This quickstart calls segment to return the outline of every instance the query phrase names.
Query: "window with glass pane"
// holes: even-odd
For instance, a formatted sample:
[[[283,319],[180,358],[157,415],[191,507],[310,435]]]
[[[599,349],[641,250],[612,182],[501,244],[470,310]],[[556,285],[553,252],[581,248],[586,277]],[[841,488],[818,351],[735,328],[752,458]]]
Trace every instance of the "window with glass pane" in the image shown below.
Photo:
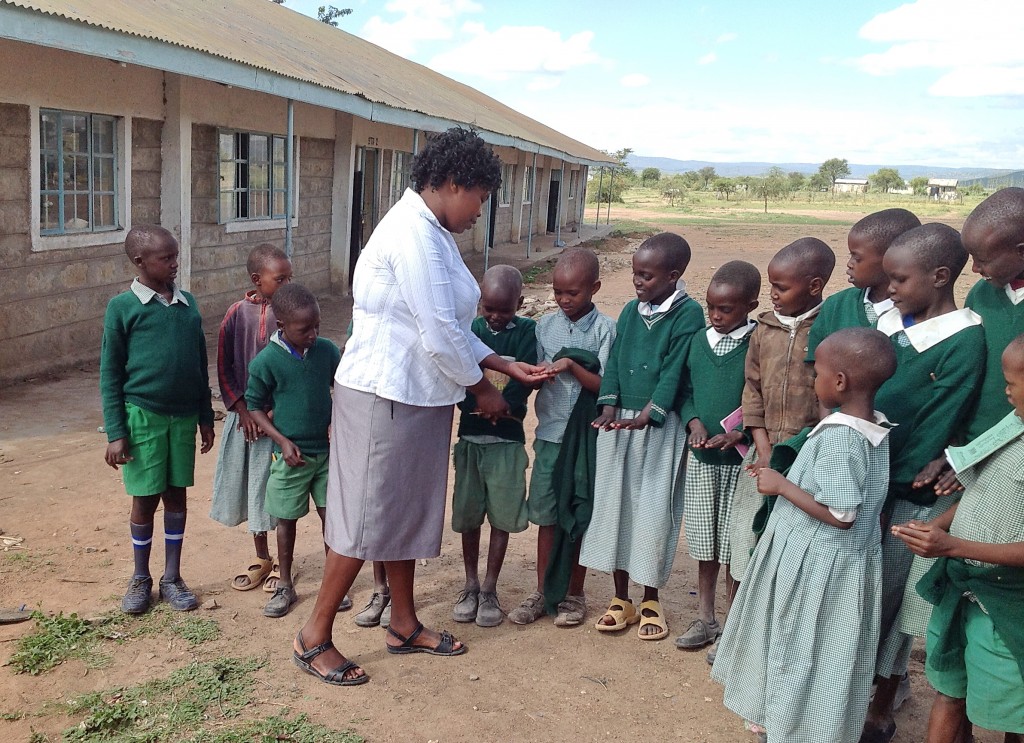
[[[533,185],[533,179],[534,175],[532,167],[526,166],[524,171],[523,190],[523,203],[527,204],[532,201]]]
[[[510,205],[513,191],[514,173],[514,166],[510,164],[503,164],[501,167],[501,177],[502,181],[499,193],[499,205],[504,206]]]
[[[40,113],[40,234],[61,234],[104,231],[118,229],[117,198],[117,142],[115,117],[44,109]]]
[[[395,150],[393,153],[390,184],[390,204],[392,206],[400,200],[405,190],[409,187],[410,181],[410,171],[412,154]]]
[[[285,137],[245,132],[234,132],[221,130],[219,134],[219,205],[221,222],[255,219],[284,218],[285,214],[287,191]]]

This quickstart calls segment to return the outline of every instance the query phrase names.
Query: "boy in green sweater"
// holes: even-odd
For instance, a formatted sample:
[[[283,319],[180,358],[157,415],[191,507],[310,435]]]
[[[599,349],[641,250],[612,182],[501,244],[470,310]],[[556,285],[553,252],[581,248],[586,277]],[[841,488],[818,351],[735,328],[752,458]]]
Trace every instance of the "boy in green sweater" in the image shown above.
[[[453,609],[453,619],[458,622],[473,622],[482,627],[493,627],[502,623],[504,616],[497,597],[496,584],[505,556],[510,534],[525,531],[527,524],[525,471],[528,463],[523,425],[531,389],[505,378],[490,377],[509,404],[510,415],[493,423],[475,415],[476,399],[470,392],[460,404],[460,422],[453,457],[455,476],[452,512],[452,530],[461,534],[466,581]],[[510,265],[497,265],[486,272],[481,283],[480,315],[472,323],[472,331],[497,354],[531,364],[537,363],[536,322],[515,314],[523,305],[521,272]],[[481,530],[485,514],[490,527],[486,572],[481,584],[478,571]]]
[[[1019,743],[1024,737],[1024,617],[1019,600],[1024,583],[1024,450],[1021,419],[1024,415],[1024,336],[1017,336],[1007,347],[1001,357],[1001,371],[1006,380],[1005,397],[1012,411],[974,443],[979,452],[962,465],[958,474],[966,489],[960,501],[938,518],[893,527],[893,531],[917,556],[939,559],[917,587],[922,596],[935,605],[928,629],[926,675],[937,692],[928,724],[927,743],[953,743],[970,722],[988,729],[1005,731],[1004,741]]]
[[[104,459],[115,470],[121,467],[125,489],[132,498],[130,525],[134,556],[134,573],[122,602],[123,612],[140,615],[150,607],[153,582],[149,567],[155,512],[160,503],[164,502],[165,568],[159,586],[160,596],[175,610],[192,610],[198,606],[197,598],[180,576],[180,559],[186,519],[186,488],[194,484],[195,432],[199,427],[202,454],[211,450],[215,438],[208,376],[206,344],[196,298],[176,286],[179,246],[169,231],[156,225],[138,225],[127,233],[124,250],[138,273],[129,290],[111,298],[105,313],[100,366],[100,386],[105,428],[109,440]]]
[[[245,400],[252,418],[275,444],[265,502],[265,510],[280,521],[276,530],[280,576],[276,590],[264,609],[265,617],[284,617],[297,599],[293,583],[292,567],[297,520],[308,513],[311,496],[322,523],[325,518],[331,412],[331,389],[341,353],[334,343],[319,336],[320,310],[314,295],[302,285],[292,284],[279,288],[271,300],[278,328],[267,345],[251,362]]]
[[[848,234],[849,256],[846,273],[852,286],[825,299],[809,334],[807,354],[807,363],[813,363],[815,348],[830,334],[844,327],[874,327],[880,315],[892,307],[889,291],[889,280],[882,267],[883,257],[894,239],[905,232],[921,225],[920,220],[907,209],[893,208],[873,213],[856,222]]]
[[[928,476],[931,462],[938,457],[964,423],[974,403],[981,377],[985,346],[981,319],[969,309],[956,309],[953,287],[968,258],[958,232],[949,226],[932,223],[910,230],[896,239],[883,258],[895,307],[878,319],[878,329],[892,339],[897,357],[897,373],[879,389],[875,406],[897,425],[890,434],[890,481],[887,507],[892,525],[933,517],[937,497]],[[890,533],[882,534],[883,573],[881,610],[883,634],[876,665],[878,688],[870,707],[865,733],[869,740],[889,740],[896,731],[892,707],[900,680],[906,674],[913,637],[900,631],[899,616],[913,556],[903,543]]]
[[[727,431],[722,424],[740,407],[745,377],[745,361],[751,335],[757,325],[747,317],[757,306],[760,289],[760,273],[756,267],[744,261],[731,261],[719,267],[708,286],[706,306],[710,325],[703,334],[698,333],[690,344],[685,367],[690,383],[680,417],[686,422],[691,455],[684,484],[684,525],[688,552],[698,563],[698,616],[675,642],[678,648],[693,650],[713,643],[721,633],[721,626],[715,616],[715,589],[721,564],[728,564],[730,556],[729,528],[732,500],[741,469],[742,457],[735,447],[744,442],[743,432],[734,423]],[[727,569],[727,586],[731,597],[734,582]]]

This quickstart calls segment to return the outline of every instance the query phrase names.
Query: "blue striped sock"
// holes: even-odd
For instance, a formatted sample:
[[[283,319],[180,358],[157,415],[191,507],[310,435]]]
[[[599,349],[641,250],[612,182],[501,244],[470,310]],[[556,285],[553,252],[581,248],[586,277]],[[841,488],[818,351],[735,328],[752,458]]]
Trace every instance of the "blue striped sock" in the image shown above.
[[[180,561],[186,521],[186,511],[171,512],[164,510],[165,557],[165,569],[163,579],[173,581],[180,577]]]
[[[150,569],[149,565],[154,527],[152,522],[145,524],[137,524],[130,521],[130,527],[134,558],[134,576],[150,577]]]

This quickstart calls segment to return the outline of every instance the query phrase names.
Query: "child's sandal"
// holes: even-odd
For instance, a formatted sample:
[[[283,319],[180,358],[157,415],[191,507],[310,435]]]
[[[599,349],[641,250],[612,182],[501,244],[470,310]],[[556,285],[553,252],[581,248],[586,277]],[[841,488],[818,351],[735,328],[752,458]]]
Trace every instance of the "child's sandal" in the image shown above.
[[[271,572],[274,566],[273,558],[263,559],[257,558],[253,564],[249,565],[245,572],[235,576],[231,584],[232,588],[239,591],[250,591],[260,586]]]
[[[613,632],[621,630],[641,620],[632,602],[617,598],[613,598],[605,612],[595,625],[596,630],[604,632]],[[611,625],[601,623],[605,616],[610,616],[616,621]]]
[[[643,601],[640,605],[638,614],[640,623],[638,630],[638,636],[640,640],[650,641],[661,640],[668,636],[669,630],[666,622],[664,618],[664,611],[659,600]],[[657,632],[645,634],[642,630],[648,626],[654,626],[659,628]],[[645,611],[651,612],[651,616],[644,615]]]
[[[263,583],[263,591],[267,593],[272,594],[276,592],[281,575],[280,574],[280,568],[278,562],[273,562],[272,567],[269,573],[266,577]]]

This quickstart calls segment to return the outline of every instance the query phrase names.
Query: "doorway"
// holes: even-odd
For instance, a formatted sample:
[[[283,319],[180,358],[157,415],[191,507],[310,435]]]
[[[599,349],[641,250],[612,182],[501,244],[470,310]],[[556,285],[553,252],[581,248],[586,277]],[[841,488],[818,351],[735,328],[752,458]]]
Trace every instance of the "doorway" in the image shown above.
[[[548,201],[547,225],[546,230],[549,234],[556,231],[558,226],[560,190],[560,183],[558,179],[553,178],[550,183],[550,187]]]
[[[371,148],[357,147],[353,175],[349,278],[350,284],[360,252],[368,240],[379,218],[378,203],[380,150]]]

